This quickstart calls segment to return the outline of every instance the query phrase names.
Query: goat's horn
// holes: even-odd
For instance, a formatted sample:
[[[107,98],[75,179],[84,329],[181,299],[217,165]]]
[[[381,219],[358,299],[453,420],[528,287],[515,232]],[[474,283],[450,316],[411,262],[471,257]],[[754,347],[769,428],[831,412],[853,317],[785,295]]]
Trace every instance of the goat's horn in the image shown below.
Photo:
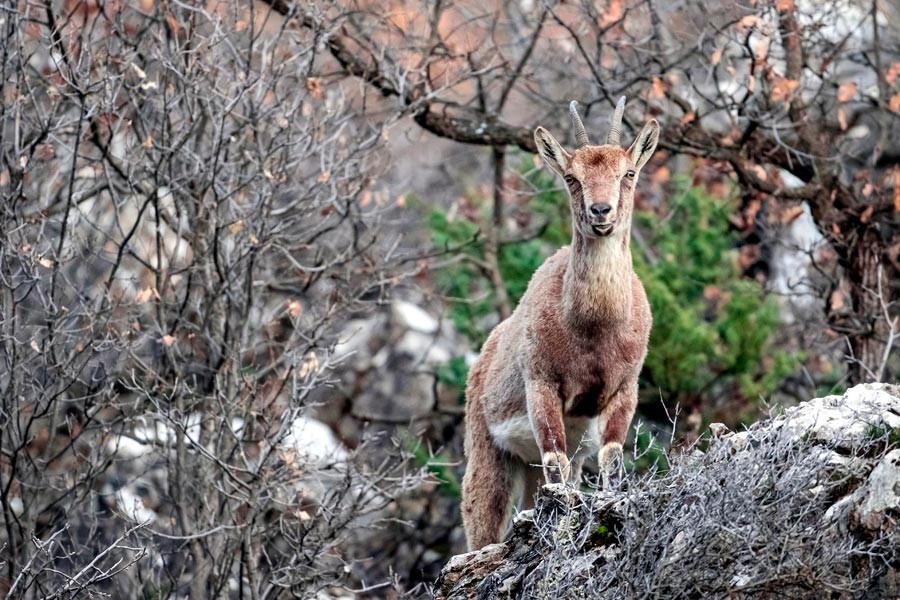
[[[578,148],[586,146],[589,144],[586,131],[582,121],[577,111],[578,102],[574,100],[570,102],[569,110],[575,131]]]
[[[620,142],[620,130],[622,123],[623,116],[626,99],[623,95],[618,101],[614,112],[611,119],[611,125],[607,140],[607,144],[614,144],[618,145]]]

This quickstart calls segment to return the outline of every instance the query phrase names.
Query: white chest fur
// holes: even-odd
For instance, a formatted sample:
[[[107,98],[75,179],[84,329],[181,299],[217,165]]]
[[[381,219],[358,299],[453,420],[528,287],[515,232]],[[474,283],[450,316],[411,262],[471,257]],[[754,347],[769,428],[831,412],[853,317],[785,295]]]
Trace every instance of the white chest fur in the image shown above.
[[[537,444],[532,426],[527,415],[517,415],[490,427],[490,433],[499,447],[516,456],[529,464],[540,465],[542,453]],[[566,417],[564,421],[566,430],[567,454],[570,458],[596,455],[600,448],[597,417]]]

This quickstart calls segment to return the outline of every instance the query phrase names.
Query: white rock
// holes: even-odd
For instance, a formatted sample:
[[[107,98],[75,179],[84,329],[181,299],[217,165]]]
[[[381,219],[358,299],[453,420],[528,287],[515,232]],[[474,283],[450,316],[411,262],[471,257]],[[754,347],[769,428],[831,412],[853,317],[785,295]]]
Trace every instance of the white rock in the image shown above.
[[[874,530],[884,527],[891,518],[887,513],[891,511],[900,511],[900,448],[890,452],[875,466],[868,479],[864,488],[864,498],[855,511],[855,515],[859,523],[865,527]],[[898,524],[895,517],[892,524]]]
[[[315,419],[304,416],[298,416],[291,424],[291,429],[282,442],[282,447],[294,449],[303,460],[316,467],[322,467],[344,462],[348,459],[349,455],[348,451],[327,425]]]
[[[126,487],[123,487],[116,491],[116,504],[120,511],[129,519],[137,523],[146,523],[155,521],[157,518],[157,513],[145,506],[142,498]]]
[[[399,300],[392,302],[391,309],[393,319],[400,325],[408,329],[428,334],[436,334],[439,328],[439,322],[427,312],[415,304],[406,301]]]

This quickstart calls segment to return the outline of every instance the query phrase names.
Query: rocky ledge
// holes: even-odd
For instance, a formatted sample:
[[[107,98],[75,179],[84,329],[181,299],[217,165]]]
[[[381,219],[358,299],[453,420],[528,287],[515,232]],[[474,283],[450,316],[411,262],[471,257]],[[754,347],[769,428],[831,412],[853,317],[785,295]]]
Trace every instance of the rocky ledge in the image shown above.
[[[842,395],[814,399],[736,433],[719,426],[711,426],[706,451],[672,457],[654,473],[626,478],[619,490],[587,493],[562,485],[545,486],[540,493],[533,514],[517,516],[507,542],[451,558],[436,584],[436,598],[872,598],[900,598],[900,386],[869,384],[854,387]]]

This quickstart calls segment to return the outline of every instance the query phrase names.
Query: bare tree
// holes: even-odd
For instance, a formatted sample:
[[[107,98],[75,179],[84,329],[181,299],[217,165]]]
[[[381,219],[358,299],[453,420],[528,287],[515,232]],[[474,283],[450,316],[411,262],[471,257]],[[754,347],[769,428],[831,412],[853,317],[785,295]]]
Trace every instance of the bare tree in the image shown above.
[[[378,223],[388,207],[371,186],[385,167],[382,133],[396,112],[374,119],[362,115],[370,95],[329,74],[319,57],[327,27],[304,28],[254,3],[84,3],[46,0],[2,8],[2,105],[0,109],[0,323],[0,419],[3,588],[14,598],[73,597],[90,589],[126,598],[136,595],[257,598],[294,597],[360,581],[352,561],[366,552],[359,528],[374,526],[393,497],[422,480],[415,468],[408,472],[402,447],[391,460],[373,460],[362,445],[350,452],[307,416],[309,391],[329,382],[336,325],[347,315],[379,301],[390,283],[404,276]]]

